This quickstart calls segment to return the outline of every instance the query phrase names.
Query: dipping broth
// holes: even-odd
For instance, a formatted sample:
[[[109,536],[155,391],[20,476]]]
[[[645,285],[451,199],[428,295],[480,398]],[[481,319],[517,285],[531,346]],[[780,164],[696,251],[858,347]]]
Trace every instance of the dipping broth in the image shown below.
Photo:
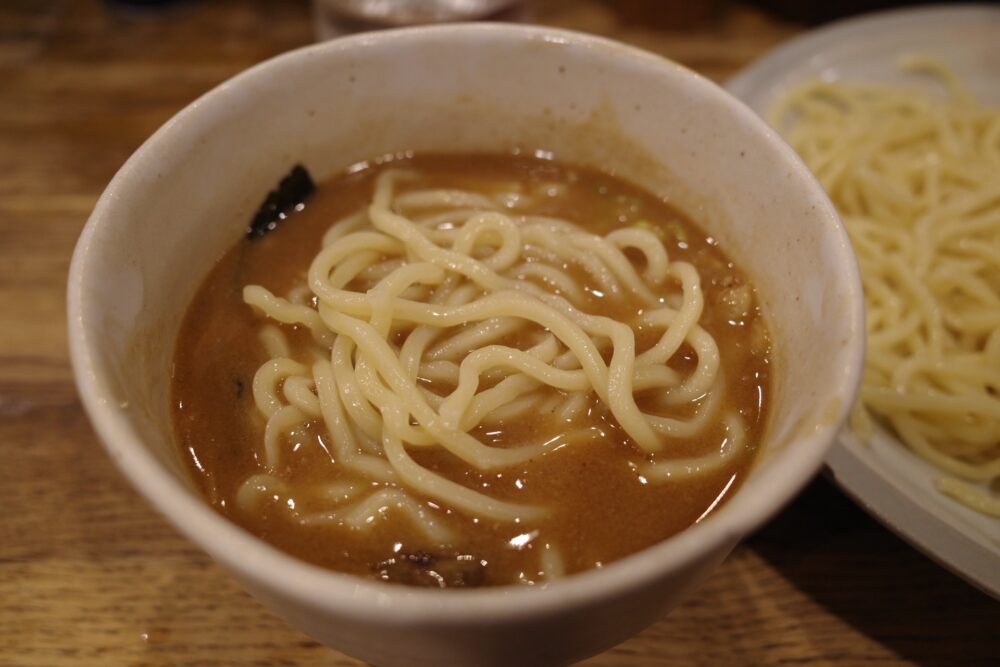
[[[661,199],[603,172],[552,161],[511,155],[405,155],[358,164],[324,183],[270,232],[242,240],[219,261],[196,295],[179,332],[173,376],[173,417],[177,440],[192,476],[214,509],[262,539],[301,559],[337,571],[399,583],[445,587],[536,584],[613,562],[674,535],[709,515],[735,493],[752,464],[766,423],[769,389],[768,333],[752,287],[710,236]],[[699,297],[704,305],[673,344],[667,331],[697,309]],[[484,298],[483,313],[457,324],[441,314],[472,312]],[[623,343],[622,323],[632,331],[633,352]],[[385,229],[405,236],[418,229],[422,237],[401,242]],[[342,259],[323,269],[323,252]],[[561,329],[588,332],[583,343]],[[651,246],[659,244],[670,261],[664,264]],[[656,361],[660,349],[671,350],[663,363]],[[717,348],[717,367],[707,360]]]

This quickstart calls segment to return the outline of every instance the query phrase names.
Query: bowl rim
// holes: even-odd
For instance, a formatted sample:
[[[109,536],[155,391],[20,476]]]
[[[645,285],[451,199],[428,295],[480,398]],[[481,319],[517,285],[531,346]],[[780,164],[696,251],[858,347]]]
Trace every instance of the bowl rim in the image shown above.
[[[134,487],[176,528],[240,578],[328,612],[381,624],[456,623],[469,626],[550,615],[571,606],[597,602],[650,586],[656,580],[731,546],[780,511],[818,471],[860,383],[864,344],[864,318],[860,274],[843,225],[817,181],[790,147],[743,103],[705,77],[660,56],[598,36],[550,27],[495,23],[453,23],[361,33],[295,49],[262,62],[217,85],[175,114],[137,149],[115,175],[99,199],[80,236],[70,264],[67,307],[70,355],[79,397],[106,452]],[[88,332],[88,298],[84,286],[91,270],[95,239],[102,228],[113,224],[115,208],[160,149],[201,115],[226,101],[226,93],[310,57],[357,56],[362,49],[407,48],[434,40],[461,40],[473,38],[481,45],[488,39],[505,41],[536,40],[593,51],[659,71],[660,76],[687,79],[700,100],[728,106],[752,133],[762,134],[802,181],[813,188],[804,195],[824,213],[824,244],[834,242],[846,292],[852,297],[848,329],[858,334],[840,350],[845,366],[829,396],[841,398],[834,418],[788,444],[767,471],[768,484],[758,483],[754,494],[747,493],[752,477],[738,492],[740,503],[726,503],[708,519],[652,546],[607,565],[540,586],[512,586],[467,590],[413,589],[335,572],[300,560],[264,542],[222,516],[192,492],[149,451],[116,400],[100,360],[101,343]]]

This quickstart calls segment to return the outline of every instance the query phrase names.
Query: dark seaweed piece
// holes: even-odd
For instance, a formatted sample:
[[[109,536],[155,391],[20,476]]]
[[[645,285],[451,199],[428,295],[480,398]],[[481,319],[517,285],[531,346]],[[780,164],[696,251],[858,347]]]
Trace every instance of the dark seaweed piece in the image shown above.
[[[259,238],[272,231],[295,210],[300,210],[305,201],[315,189],[315,185],[307,170],[301,165],[297,164],[291,170],[280,182],[277,188],[269,193],[252,220],[247,230],[247,239]]]
[[[435,555],[420,551],[410,554],[401,554],[376,565],[376,576],[383,581],[419,587],[446,588],[468,588],[483,585],[485,577],[486,562],[470,555],[447,556]]]

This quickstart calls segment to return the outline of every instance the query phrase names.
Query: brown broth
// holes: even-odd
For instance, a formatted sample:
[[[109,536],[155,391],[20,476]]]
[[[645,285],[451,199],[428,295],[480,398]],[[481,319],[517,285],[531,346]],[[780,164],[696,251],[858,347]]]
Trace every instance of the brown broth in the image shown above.
[[[465,517],[444,507],[432,510],[460,529],[461,541],[442,553],[406,521],[381,520],[366,533],[335,526],[304,527],[293,521],[279,501],[264,505],[260,512],[246,514],[233,498],[244,480],[260,471],[264,421],[254,406],[250,385],[257,368],[268,358],[256,336],[264,320],[242,302],[241,291],[246,284],[259,284],[279,295],[301,283],[330,223],[366,205],[372,194],[374,177],[386,163],[376,163],[321,184],[304,208],[260,240],[242,241],[219,261],[200,289],[183,322],[176,351],[173,382],[173,414],[176,436],[190,471],[212,506],[225,516],[276,547],[312,563],[361,576],[379,576],[380,564],[401,554],[465,556],[486,564],[475,584],[499,585],[537,578],[539,547],[557,544],[569,573],[602,566],[671,536],[703,518],[736,490],[748,471],[764,427],[769,387],[765,323],[756,308],[742,321],[729,320],[721,303],[728,288],[746,281],[712,240],[666,203],[644,191],[601,172],[516,156],[419,156],[401,161],[421,173],[421,185],[491,191],[501,182],[520,182],[529,190],[558,182],[567,195],[543,198],[531,213],[569,219],[598,234],[643,220],[653,224],[665,240],[671,259],[693,262],[701,276],[706,305],[700,324],[718,340],[727,385],[725,407],[738,410],[747,424],[748,451],[719,471],[694,480],[646,484],[633,467],[645,457],[604,410],[593,409],[593,421],[607,437],[562,449],[499,472],[478,472],[444,451],[413,451],[416,461],[449,478],[497,497],[551,508],[548,517],[531,525],[514,525]],[[339,473],[324,447],[325,430],[321,422],[312,422],[288,436],[282,476],[296,484],[335,479]],[[537,421],[505,426],[502,433],[480,426],[474,434],[496,446],[511,446],[547,427],[544,414]],[[696,456],[718,446],[722,424],[702,438],[670,443],[671,455]],[[593,294],[593,304],[604,314],[626,321],[635,316],[635,304],[613,304]],[[680,371],[694,364],[690,348],[682,347],[669,364]],[[524,534],[535,536],[522,548],[511,547],[511,539]],[[640,351],[655,341],[640,330],[636,338]],[[299,331],[291,336],[293,345],[305,335]],[[307,507],[314,499],[297,499]]]

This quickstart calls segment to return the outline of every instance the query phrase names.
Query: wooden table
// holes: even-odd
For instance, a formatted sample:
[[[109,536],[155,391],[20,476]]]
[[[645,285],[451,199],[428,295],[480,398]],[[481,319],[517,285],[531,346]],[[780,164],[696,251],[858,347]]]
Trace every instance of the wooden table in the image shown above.
[[[0,665],[359,665],[357,661],[328,650],[293,629],[248,597],[223,570],[171,529],[121,478],[97,443],[73,388],[66,347],[64,290],[71,249],[100,192],[128,155],[165,120],[201,93],[255,62],[313,40],[305,2],[223,0],[181,3],[145,10],[92,0],[5,0],[0,6],[0,452]],[[843,665],[866,664],[943,665],[995,664],[1000,654],[1000,605],[934,564],[877,524],[822,478],[765,528],[739,547],[710,581],[669,617],[587,665]],[[624,25],[608,5],[592,1],[538,3],[535,20],[613,36],[676,59],[719,81],[800,29],[755,10],[722,2],[711,17],[674,31]]]

